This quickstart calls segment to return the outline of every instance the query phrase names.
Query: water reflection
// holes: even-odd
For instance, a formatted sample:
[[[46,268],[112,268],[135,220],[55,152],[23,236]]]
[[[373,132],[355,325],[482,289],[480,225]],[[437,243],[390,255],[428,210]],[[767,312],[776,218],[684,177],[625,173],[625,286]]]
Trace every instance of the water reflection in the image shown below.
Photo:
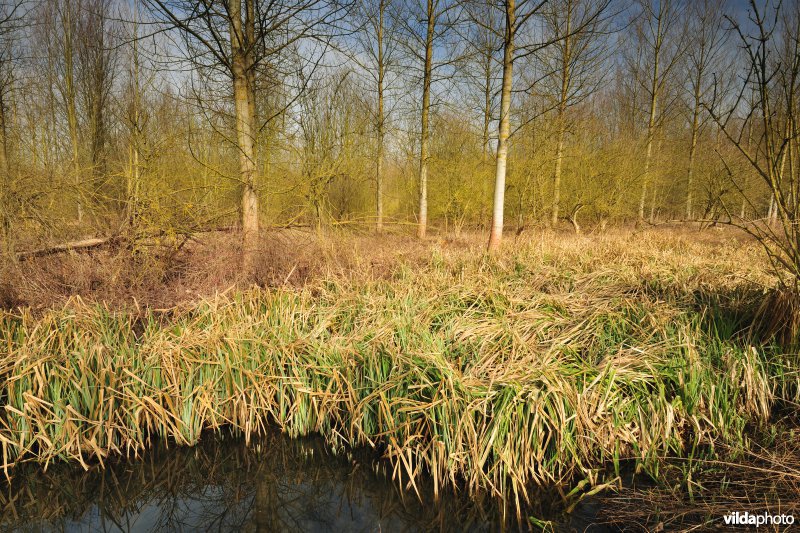
[[[423,504],[411,493],[403,492],[390,479],[374,473],[369,459],[354,461],[328,453],[320,438],[294,440],[278,435],[269,435],[246,448],[240,440],[210,436],[194,448],[158,446],[136,461],[118,461],[104,469],[94,468],[88,472],[63,464],[53,466],[46,472],[32,465],[19,467],[11,484],[4,483],[0,495],[0,529],[18,531],[417,531],[494,531],[509,525],[515,530],[518,524],[503,524],[501,511],[491,502],[480,503],[450,495],[434,503],[429,488],[423,488]]]

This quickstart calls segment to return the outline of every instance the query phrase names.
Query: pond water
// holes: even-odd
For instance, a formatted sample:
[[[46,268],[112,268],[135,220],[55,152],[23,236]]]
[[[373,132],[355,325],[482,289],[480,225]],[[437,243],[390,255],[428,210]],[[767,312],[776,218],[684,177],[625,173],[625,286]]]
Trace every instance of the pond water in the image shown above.
[[[358,458],[330,453],[321,438],[292,439],[272,433],[246,446],[241,439],[210,435],[194,447],[156,446],[137,459],[120,459],[86,471],[71,464],[56,464],[45,470],[33,464],[18,467],[11,482],[0,483],[0,530],[21,531],[330,531],[489,531],[527,529],[528,525],[504,514],[495,500],[475,501],[449,491],[436,502],[430,486],[420,486],[421,501],[412,490],[403,490],[385,474],[375,471],[376,462],[365,452]],[[548,505],[540,505],[537,512],[541,514]]]

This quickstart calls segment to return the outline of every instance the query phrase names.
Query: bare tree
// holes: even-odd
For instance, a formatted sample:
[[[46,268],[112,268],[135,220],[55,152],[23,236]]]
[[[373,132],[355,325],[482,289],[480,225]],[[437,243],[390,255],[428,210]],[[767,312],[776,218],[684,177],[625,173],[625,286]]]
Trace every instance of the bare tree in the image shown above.
[[[463,82],[456,87],[457,98],[469,104],[469,110],[481,117],[480,130],[481,163],[479,171],[480,181],[479,188],[481,196],[478,202],[481,222],[488,219],[489,197],[493,168],[492,137],[492,123],[497,114],[500,76],[500,69],[502,62],[502,41],[499,26],[502,18],[498,10],[485,0],[472,0],[467,10],[472,17],[482,20],[482,24],[476,24],[468,17],[463,17],[458,27],[460,37],[466,45],[457,76]]]
[[[16,42],[17,33],[22,16],[22,0],[0,1],[0,266],[14,258],[14,250],[12,230],[13,207],[12,196],[13,185],[12,180],[12,168],[10,163],[8,123],[7,119],[10,109],[11,94],[15,89],[15,65],[17,53]]]
[[[133,7],[133,18],[131,32],[131,38],[132,46],[129,71],[130,102],[128,120],[130,134],[129,147],[129,166],[126,183],[126,219],[130,227],[136,228],[139,208],[141,181],[141,150],[143,125],[142,120],[142,94],[143,90],[141,62],[139,40],[140,1],[136,0]]]
[[[407,47],[421,67],[422,88],[420,118],[418,181],[419,193],[417,235],[421,239],[426,236],[428,221],[428,176],[430,152],[430,130],[431,92],[435,71],[449,65],[449,60],[434,61],[437,49],[440,54],[449,52],[444,39],[450,35],[454,22],[453,12],[459,4],[454,0],[420,0],[409,3],[404,29],[408,38]]]
[[[360,30],[357,34],[358,50],[366,55],[366,62],[359,61],[355,55],[356,61],[361,64],[374,86],[377,98],[374,120],[377,143],[375,158],[375,224],[377,233],[383,232],[384,218],[384,204],[386,137],[386,128],[389,117],[386,109],[387,78],[394,65],[397,46],[398,19],[396,1],[390,0],[370,0],[362,3],[355,13]]]
[[[612,0],[559,0],[546,5],[542,12],[542,18],[549,37],[556,42],[543,50],[542,57],[545,75],[550,82],[550,93],[555,95],[556,129],[556,142],[555,165],[553,176],[553,194],[550,221],[552,227],[558,222],[562,170],[564,155],[565,136],[570,129],[567,113],[568,109],[583,101],[592,93],[603,78],[602,64],[607,48],[603,38],[610,30],[611,14],[609,10]]]
[[[304,40],[328,41],[330,37],[325,30],[338,24],[346,14],[345,3],[338,0],[303,0],[299,1],[263,0],[228,0],[220,2],[205,0],[145,0],[154,12],[162,17],[163,22],[177,30],[183,41],[183,59],[196,67],[204,67],[223,74],[232,82],[237,151],[239,155],[239,177],[241,184],[242,266],[246,273],[252,272],[259,239],[259,167],[257,161],[257,135],[261,127],[257,117],[255,86],[257,68],[276,59],[284,52]]]
[[[341,186],[345,181],[361,181],[362,156],[367,147],[363,140],[370,123],[369,117],[359,112],[363,106],[353,104],[359,101],[358,88],[352,80],[352,71],[342,70],[328,73],[308,81],[306,89],[299,99],[300,108],[296,118],[299,133],[296,146],[301,167],[300,185],[302,192],[311,208],[316,231],[320,232],[325,217],[330,211],[330,191],[338,182]],[[336,217],[345,215],[340,213],[332,213]]]
[[[158,52],[155,39],[145,41],[142,37],[143,26],[147,24],[147,20],[142,20],[141,0],[134,0],[129,13],[125,14],[130,18],[125,37],[128,43],[127,77],[120,103],[120,115],[127,133],[127,163],[125,174],[124,218],[130,230],[135,233],[138,229],[143,207],[142,203],[143,173],[147,158],[146,152],[147,140],[146,130],[151,120],[152,112],[148,109],[149,95],[156,92],[157,69],[153,64]]]
[[[492,223],[488,247],[490,251],[498,250],[502,241],[503,225],[505,187],[508,153],[508,141],[510,134],[510,117],[513,80],[513,65],[515,49],[515,37],[519,27],[517,15],[517,8],[515,0],[505,0],[504,5],[505,22],[503,36],[503,69],[496,163],[494,195],[492,215]]]
[[[644,221],[645,200],[652,180],[651,171],[654,139],[664,113],[664,106],[661,100],[662,94],[669,79],[679,62],[684,46],[681,41],[683,33],[679,25],[682,19],[683,4],[678,0],[638,0],[641,11],[635,26],[638,45],[643,57],[642,69],[635,73],[648,97],[648,113],[643,175],[638,210],[638,222]]]
[[[82,222],[84,212],[80,154],[80,143],[77,101],[78,95],[76,67],[77,47],[76,41],[81,8],[80,4],[81,0],[60,0],[54,7],[56,21],[60,35],[59,49],[60,57],[57,63],[59,69],[58,88],[66,117],[71,151],[71,173],[73,178],[76,197],[76,216],[78,224]]]
[[[762,305],[763,316],[772,316],[767,332],[781,334],[785,341],[796,342],[800,327],[800,306],[798,300],[800,293],[800,176],[796,159],[798,151],[798,135],[797,122],[800,111],[800,11],[795,4],[768,2],[764,4],[751,0],[747,25],[732,17],[728,19],[743,51],[746,65],[738,95],[723,110],[717,93],[706,107],[723,133],[770,191],[779,224],[744,224],[742,220],[738,225],[756,237],[763,246],[779,278],[779,287]],[[757,138],[753,143],[740,124],[749,120],[757,121]],[[755,105],[751,108],[742,104],[746,95],[752,91]],[[737,121],[741,108],[753,115]],[[751,206],[753,201],[740,191]],[[735,217],[729,214],[731,220],[737,224]]]
[[[419,209],[418,238],[425,238],[427,227],[428,201],[427,190],[428,170],[430,95],[431,87],[433,51],[435,30],[437,18],[437,0],[427,0],[426,20],[426,29],[424,49],[423,85],[422,102],[419,170]]]
[[[84,110],[88,149],[87,161],[96,179],[106,174],[106,151],[108,139],[108,121],[107,112],[117,64],[117,30],[111,22],[111,0],[82,0],[77,29],[77,43],[76,55],[79,67],[76,73],[76,80]]]
[[[691,220],[693,216],[693,184],[698,144],[700,136],[709,117],[703,113],[702,104],[709,98],[714,86],[714,77],[719,80],[725,65],[723,61],[723,54],[729,33],[724,28],[723,2],[719,0],[698,0],[689,9],[690,20],[688,36],[692,39],[687,51],[687,92],[690,98],[691,117],[690,122],[690,139],[686,186],[686,219]]]
[[[505,21],[502,32],[503,54],[503,69],[500,111],[498,125],[498,138],[495,165],[495,182],[491,229],[488,247],[489,251],[495,251],[499,249],[502,240],[507,166],[509,143],[511,132],[511,102],[513,95],[513,83],[514,79],[513,68],[515,61],[528,58],[567,37],[571,37],[583,31],[598,18],[600,11],[585,19],[570,32],[549,37],[529,28],[531,20],[540,15],[547,2],[543,0],[503,0],[500,5]],[[491,30],[472,13],[471,20]],[[531,92],[531,86],[526,91]]]

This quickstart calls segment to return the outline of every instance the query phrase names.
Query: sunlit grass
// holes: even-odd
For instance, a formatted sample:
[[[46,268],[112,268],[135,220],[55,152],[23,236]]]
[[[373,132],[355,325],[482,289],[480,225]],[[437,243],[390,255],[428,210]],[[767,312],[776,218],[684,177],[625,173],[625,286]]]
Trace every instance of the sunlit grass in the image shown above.
[[[747,429],[767,424],[776,402],[796,402],[800,388],[795,357],[754,341],[741,331],[743,318],[758,304],[759,284],[769,285],[755,247],[748,245],[703,245],[685,237],[641,235],[622,238],[534,239],[491,260],[471,251],[433,250],[427,263],[400,264],[382,280],[334,274],[299,289],[254,290],[198,303],[172,312],[120,313],[78,301],[35,317],[28,312],[0,317],[0,384],[2,465],[10,475],[18,461],[74,460],[83,464],[115,454],[134,454],[156,439],[169,438],[182,445],[194,445],[205,429],[230,429],[248,438],[275,425],[293,436],[320,432],[333,447],[381,446],[397,480],[413,489],[420,476],[431,475],[437,489],[455,484],[471,491],[490,491],[519,506],[536,485],[557,485],[565,494],[583,480],[581,487],[596,486],[613,477],[622,460],[634,458],[640,467],[656,473],[662,456],[709,454],[717,444],[744,450],[748,444]]]

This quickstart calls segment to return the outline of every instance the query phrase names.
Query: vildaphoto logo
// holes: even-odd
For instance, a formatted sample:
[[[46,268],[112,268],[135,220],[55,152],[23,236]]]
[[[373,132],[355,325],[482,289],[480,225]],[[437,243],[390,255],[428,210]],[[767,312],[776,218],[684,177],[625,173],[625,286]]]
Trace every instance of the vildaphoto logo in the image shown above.
[[[776,514],[773,515],[766,512],[759,514],[755,514],[748,512],[732,512],[722,517],[726,525],[743,525],[759,527],[765,525],[794,525],[794,515]]]

